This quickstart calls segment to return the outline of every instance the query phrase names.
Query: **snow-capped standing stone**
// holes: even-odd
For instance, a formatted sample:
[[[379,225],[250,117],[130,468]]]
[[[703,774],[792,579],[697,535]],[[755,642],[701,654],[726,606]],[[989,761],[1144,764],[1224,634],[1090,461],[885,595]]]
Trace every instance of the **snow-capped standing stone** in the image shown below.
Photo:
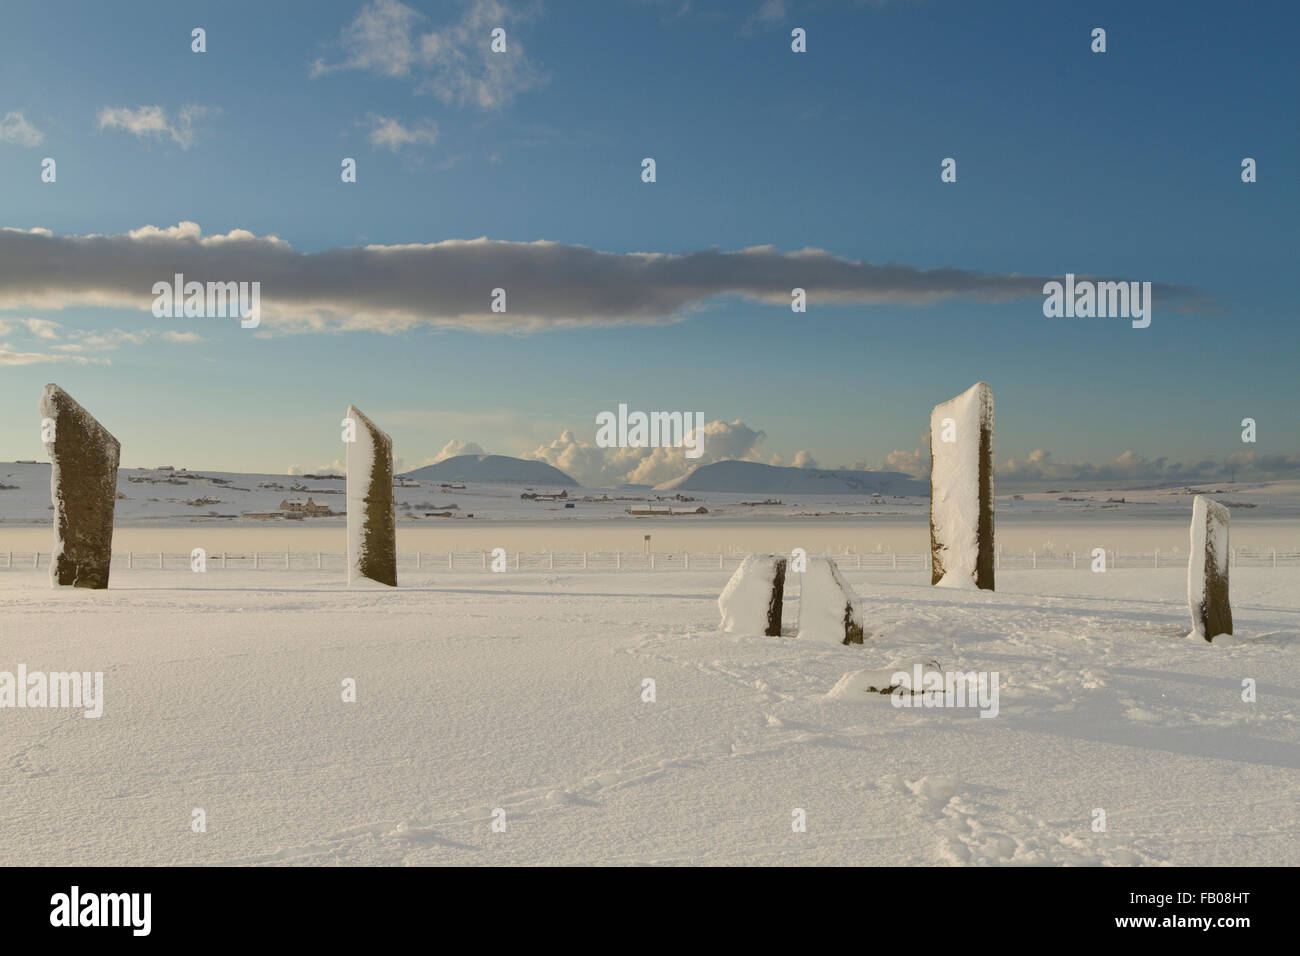
[[[45,447],[51,461],[51,495],[54,512],[55,545],[50,568],[51,586],[71,586],[95,589],[106,589],[109,581],[117,473],[120,459],[120,442],[57,384],[46,384],[39,405]]]
[[[1190,537],[1190,552],[1188,574],[1188,596],[1193,626],[1192,636],[1199,636],[1208,641],[1221,634],[1232,634],[1233,630],[1229,591],[1229,511],[1225,506],[1203,495],[1197,495],[1194,500]]]
[[[835,563],[824,557],[809,557],[806,570],[801,574],[798,639],[845,645],[863,643],[863,623],[858,599],[852,588],[843,580]]]
[[[773,555],[750,555],[743,560],[721,593],[718,603],[722,617],[721,630],[729,632],[780,636],[785,577],[787,562],[786,558]]]
[[[396,554],[394,481],[391,438],[354,406],[349,406],[345,416],[353,422],[352,439],[347,443],[346,462],[347,468],[346,489],[348,555],[348,583],[354,585],[370,581],[396,587]]]
[[[934,406],[930,424],[931,468],[931,494],[930,519],[933,585],[994,590],[994,477],[993,444],[994,405],[991,387],[982,381],[950,401]]]

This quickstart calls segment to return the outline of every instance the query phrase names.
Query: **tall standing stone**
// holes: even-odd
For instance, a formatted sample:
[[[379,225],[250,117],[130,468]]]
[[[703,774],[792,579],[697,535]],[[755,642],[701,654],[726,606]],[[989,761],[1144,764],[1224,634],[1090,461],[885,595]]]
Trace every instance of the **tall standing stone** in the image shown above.
[[[346,492],[348,549],[348,585],[370,581],[396,587],[396,552],[394,482],[391,438],[354,406],[349,406],[345,417],[352,422],[351,439],[347,444],[346,462],[347,466]]]
[[[109,581],[117,473],[120,457],[120,443],[92,416],[57,384],[46,384],[39,405],[43,440],[51,461],[51,493],[54,512],[55,545],[50,570],[52,586],[71,586],[98,589],[107,588]]]
[[[722,617],[721,630],[728,632],[777,636],[781,633],[784,587],[787,563],[786,558],[773,555],[749,555],[744,558],[719,597],[719,607]]]
[[[994,477],[993,444],[994,403],[990,386],[982,381],[950,401],[934,406],[930,424],[931,470],[930,529],[931,533],[932,585],[994,590]]]
[[[1233,630],[1229,591],[1229,511],[1225,506],[1203,495],[1197,495],[1194,500],[1190,537],[1190,552],[1188,574],[1188,596],[1193,626],[1192,636],[1199,636],[1208,641],[1221,634],[1232,634]]]

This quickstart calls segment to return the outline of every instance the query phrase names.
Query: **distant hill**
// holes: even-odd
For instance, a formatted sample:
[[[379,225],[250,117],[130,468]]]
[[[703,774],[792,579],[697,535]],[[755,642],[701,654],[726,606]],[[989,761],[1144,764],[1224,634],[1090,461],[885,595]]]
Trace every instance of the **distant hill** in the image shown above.
[[[560,470],[544,462],[497,455],[459,455],[405,473],[402,477],[423,481],[494,483],[579,487],[578,482]]]
[[[929,497],[929,482],[896,472],[812,469],[773,466],[755,462],[728,460],[701,466],[684,476],[656,486],[655,491],[734,492],[752,494],[797,494],[816,495],[861,494],[903,495]]]

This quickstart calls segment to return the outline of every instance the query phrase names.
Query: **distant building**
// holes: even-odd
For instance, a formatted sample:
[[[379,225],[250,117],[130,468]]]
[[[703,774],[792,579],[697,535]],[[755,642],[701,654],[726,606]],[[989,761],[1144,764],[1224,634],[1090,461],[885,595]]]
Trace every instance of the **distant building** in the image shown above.
[[[310,497],[305,500],[299,498],[283,500],[280,505],[280,509],[291,514],[301,514],[309,516],[328,516],[334,514],[327,505],[317,504]]]
[[[568,500],[567,490],[557,493],[543,493],[525,492],[520,495],[521,500],[558,501]]]

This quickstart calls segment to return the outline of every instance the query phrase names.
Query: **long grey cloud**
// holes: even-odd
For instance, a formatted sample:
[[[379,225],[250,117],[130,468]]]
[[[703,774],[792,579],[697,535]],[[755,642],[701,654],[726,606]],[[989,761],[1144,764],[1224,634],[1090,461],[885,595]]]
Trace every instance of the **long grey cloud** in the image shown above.
[[[613,253],[547,241],[451,240],[424,244],[348,247],[304,254],[276,236],[256,236],[245,230],[204,237],[196,224],[187,222],[164,229],[148,226],[122,235],[55,235],[46,230],[0,229],[0,308],[55,308],[83,304],[150,309],[153,284],[181,272],[188,282],[260,281],[263,324],[284,331],[363,329],[391,332],[427,324],[500,331],[529,331],[578,325],[665,321],[682,318],[710,300],[727,295],[789,306],[793,287],[806,289],[810,308],[823,304],[923,305],[947,299],[992,303],[1042,297],[1043,283],[1057,277],[981,273],[953,268],[926,269],[845,259],[816,248],[784,253],[768,245],[730,252],[712,250],[683,253]],[[1156,283],[1153,288],[1157,309],[1191,305],[1197,297],[1186,288]],[[506,291],[506,313],[492,312],[493,289]]]

